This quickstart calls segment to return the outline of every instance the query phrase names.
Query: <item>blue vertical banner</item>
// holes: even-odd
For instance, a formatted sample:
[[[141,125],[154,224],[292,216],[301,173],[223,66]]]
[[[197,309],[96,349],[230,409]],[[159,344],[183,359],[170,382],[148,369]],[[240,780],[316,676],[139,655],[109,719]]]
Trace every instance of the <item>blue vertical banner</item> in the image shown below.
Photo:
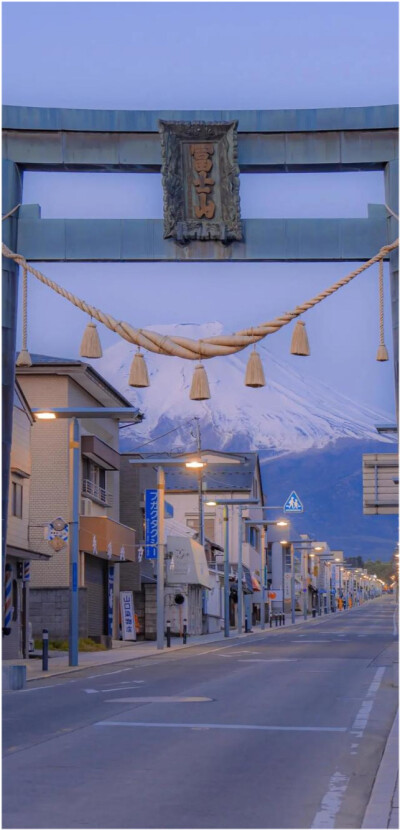
[[[145,494],[145,559],[156,559],[158,551],[158,489],[146,489]]]
[[[107,618],[108,622],[107,627],[107,631],[108,635],[112,637],[113,633],[113,611],[114,589],[114,565],[109,566],[108,573],[108,593],[107,614]]]

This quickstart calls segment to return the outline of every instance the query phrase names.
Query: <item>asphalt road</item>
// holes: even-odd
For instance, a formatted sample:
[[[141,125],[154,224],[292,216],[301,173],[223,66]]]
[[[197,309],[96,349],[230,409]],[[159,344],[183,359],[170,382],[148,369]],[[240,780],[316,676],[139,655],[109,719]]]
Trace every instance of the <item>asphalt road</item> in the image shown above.
[[[375,777],[396,710],[397,694],[393,677],[393,661],[398,659],[393,630],[394,601],[388,597],[365,604],[352,612],[332,615],[304,625],[207,645],[84,672],[29,684],[27,691],[3,693],[3,828],[360,828]]]

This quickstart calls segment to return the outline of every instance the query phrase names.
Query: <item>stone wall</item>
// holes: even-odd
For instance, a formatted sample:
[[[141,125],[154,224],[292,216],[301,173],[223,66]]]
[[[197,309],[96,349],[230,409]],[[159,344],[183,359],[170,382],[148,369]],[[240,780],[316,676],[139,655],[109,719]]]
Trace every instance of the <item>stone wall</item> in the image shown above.
[[[49,639],[68,639],[69,635],[69,590],[65,588],[30,588],[30,621],[32,625],[32,634],[35,639],[41,637],[43,628],[47,628],[49,632]],[[79,637],[88,637],[87,592],[87,588],[79,588]]]

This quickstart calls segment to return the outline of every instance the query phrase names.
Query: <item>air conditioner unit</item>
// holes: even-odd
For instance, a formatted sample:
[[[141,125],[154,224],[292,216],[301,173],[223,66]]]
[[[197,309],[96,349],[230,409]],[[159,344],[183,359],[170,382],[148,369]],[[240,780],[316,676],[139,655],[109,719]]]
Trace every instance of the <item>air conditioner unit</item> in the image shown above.
[[[86,516],[88,516],[92,514],[92,504],[91,500],[86,498],[82,498],[81,501],[81,515]]]

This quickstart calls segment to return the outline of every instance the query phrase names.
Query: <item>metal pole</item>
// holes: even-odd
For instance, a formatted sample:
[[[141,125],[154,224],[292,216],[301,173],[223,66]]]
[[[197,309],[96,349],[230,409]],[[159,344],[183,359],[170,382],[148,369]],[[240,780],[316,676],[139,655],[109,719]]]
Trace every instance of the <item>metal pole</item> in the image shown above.
[[[308,571],[308,554],[302,550],[301,555],[301,572],[302,578],[303,600],[303,614],[304,620],[307,620],[307,589],[306,566],[307,563],[307,573]]]
[[[48,655],[49,635],[47,629],[42,629],[42,671],[48,671]]]
[[[80,477],[80,430],[78,418],[73,418],[70,423],[69,432],[70,476],[70,502],[72,506],[72,519],[70,523],[70,598],[69,643],[69,666],[78,666],[79,646],[79,585],[78,574],[79,552],[79,509]]]
[[[165,476],[163,468],[160,465],[157,469],[157,488],[158,494],[157,509],[158,513],[157,530],[158,545],[157,556],[157,649],[160,650],[164,648],[164,511],[165,507],[164,503],[165,495]]]
[[[238,570],[237,574],[238,586],[238,626],[237,624],[238,634],[242,634],[243,603],[243,588],[242,584],[243,574],[242,551],[242,507],[238,505]]]
[[[291,545],[291,618],[292,624],[295,624],[295,582],[294,559],[294,547],[295,546]]]
[[[265,544],[265,528],[262,524],[261,529],[261,599],[260,620],[260,624],[261,630],[265,630],[265,569],[266,565]]]
[[[228,506],[224,504],[223,509],[224,533],[224,636],[229,638],[229,559],[229,533],[228,510]]]
[[[2,403],[2,572],[4,581],[6,558],[6,546],[9,490],[13,408],[15,377],[16,343],[19,270],[18,265],[13,261],[3,257],[2,262],[2,344],[3,358],[2,381],[3,390]],[[5,215],[22,201],[22,173],[18,165],[7,159],[3,159],[2,168],[2,193],[3,199],[2,210]],[[17,245],[18,211],[2,222],[3,242],[15,252]]]

